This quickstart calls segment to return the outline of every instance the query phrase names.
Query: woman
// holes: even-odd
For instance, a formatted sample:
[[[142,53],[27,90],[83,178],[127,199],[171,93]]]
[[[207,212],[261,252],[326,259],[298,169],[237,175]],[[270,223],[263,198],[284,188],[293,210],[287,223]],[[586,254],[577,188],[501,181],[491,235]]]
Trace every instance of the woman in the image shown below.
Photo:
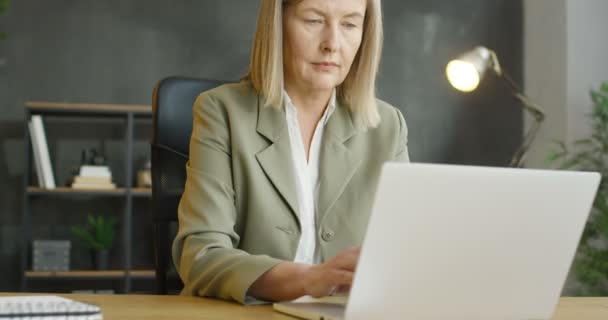
[[[304,295],[321,296],[348,289],[351,283],[370,212],[373,194],[382,164],[386,161],[408,161],[406,125],[401,113],[395,108],[375,98],[375,81],[381,50],[382,28],[380,0],[262,0],[259,13],[249,73],[245,80],[201,93],[194,105],[194,122],[185,190],[179,206],[180,228],[173,247],[173,257],[185,286],[183,294],[216,297],[250,303],[261,300],[272,301],[290,300]]]

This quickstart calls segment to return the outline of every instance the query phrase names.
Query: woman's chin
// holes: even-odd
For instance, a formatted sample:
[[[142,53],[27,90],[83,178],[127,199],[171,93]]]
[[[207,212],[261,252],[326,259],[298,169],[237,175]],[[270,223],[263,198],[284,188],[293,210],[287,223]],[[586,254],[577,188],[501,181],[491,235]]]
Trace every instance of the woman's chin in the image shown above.
[[[328,79],[324,79],[322,78],[320,79],[316,79],[311,82],[311,88],[321,91],[330,90],[332,90],[340,84],[335,78]]]

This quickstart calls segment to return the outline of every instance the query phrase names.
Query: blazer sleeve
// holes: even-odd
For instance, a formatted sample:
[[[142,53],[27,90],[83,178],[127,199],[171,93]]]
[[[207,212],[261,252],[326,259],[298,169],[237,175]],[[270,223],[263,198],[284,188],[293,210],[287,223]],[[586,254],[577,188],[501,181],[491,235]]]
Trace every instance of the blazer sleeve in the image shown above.
[[[258,302],[246,296],[247,291],[256,279],[282,261],[265,255],[251,255],[244,251],[237,249],[240,237],[235,231],[235,225],[239,215],[235,206],[235,193],[232,182],[230,124],[226,109],[219,100],[208,93],[202,93],[197,99],[193,108],[193,130],[190,142],[190,157],[186,167],[187,178],[184,191],[178,209],[179,231],[173,243],[172,255],[179,274],[185,286],[181,294],[214,297],[237,301],[244,304]]]
[[[408,150],[407,146],[408,138],[408,129],[404,118],[400,110],[396,108],[394,108],[397,115],[399,124],[398,128],[399,128],[398,132],[397,143],[396,151],[394,159],[395,161],[406,162],[410,162]]]

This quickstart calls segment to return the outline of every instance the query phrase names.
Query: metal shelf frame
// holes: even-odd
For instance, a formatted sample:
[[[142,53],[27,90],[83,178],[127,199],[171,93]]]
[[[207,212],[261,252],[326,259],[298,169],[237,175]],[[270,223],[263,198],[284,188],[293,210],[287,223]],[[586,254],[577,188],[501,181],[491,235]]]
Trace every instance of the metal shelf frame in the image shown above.
[[[138,272],[131,269],[133,197],[150,197],[150,190],[132,187],[133,176],[133,154],[134,126],[135,118],[152,118],[152,106],[130,105],[84,104],[47,102],[25,102],[25,108],[24,126],[25,168],[23,178],[24,191],[23,196],[23,209],[21,219],[21,257],[20,261],[21,271],[21,291],[27,291],[29,279],[34,278],[28,269],[29,245],[32,240],[32,216],[30,203],[34,197],[45,196],[106,196],[124,198],[124,213],[122,219],[123,233],[123,270],[114,277],[123,279],[123,289],[125,293],[131,292],[131,278],[141,276]],[[125,179],[123,187],[113,190],[75,190],[67,188],[59,188],[50,190],[32,187],[32,149],[30,136],[28,128],[28,122],[33,114],[56,117],[107,117],[123,119],[125,124],[124,139],[124,161]]]

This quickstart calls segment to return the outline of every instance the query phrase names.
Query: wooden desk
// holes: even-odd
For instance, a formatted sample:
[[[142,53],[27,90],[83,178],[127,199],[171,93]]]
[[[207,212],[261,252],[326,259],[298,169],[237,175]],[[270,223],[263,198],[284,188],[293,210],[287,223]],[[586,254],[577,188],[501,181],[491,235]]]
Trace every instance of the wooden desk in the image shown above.
[[[258,320],[293,320],[294,318],[274,312],[270,306],[243,306],[233,303],[216,300],[191,297],[177,296],[142,295],[97,295],[59,294],[67,298],[97,304],[102,308],[104,320],[127,319],[137,320],[142,319],[205,319]],[[559,304],[553,320],[608,320],[608,298],[562,298]],[[0,293],[0,295],[17,295],[12,293]]]

